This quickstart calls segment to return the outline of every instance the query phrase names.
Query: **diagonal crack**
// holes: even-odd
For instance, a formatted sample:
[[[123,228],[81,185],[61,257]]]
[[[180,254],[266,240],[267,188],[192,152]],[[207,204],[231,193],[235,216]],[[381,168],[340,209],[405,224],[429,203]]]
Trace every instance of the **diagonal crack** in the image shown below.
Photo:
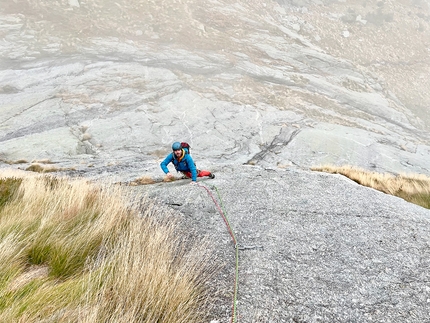
[[[271,143],[262,147],[262,150],[252,157],[246,164],[254,164],[258,162],[263,160],[267,154],[271,153],[275,149],[280,147],[278,146],[288,146],[288,145],[300,131],[300,129],[295,129],[283,127],[277,136],[275,136]]]
[[[55,96],[51,96],[37,102],[27,107],[6,119],[1,121],[0,124],[3,124],[12,119],[20,115],[38,105],[47,101],[52,100],[50,99],[55,99]]]

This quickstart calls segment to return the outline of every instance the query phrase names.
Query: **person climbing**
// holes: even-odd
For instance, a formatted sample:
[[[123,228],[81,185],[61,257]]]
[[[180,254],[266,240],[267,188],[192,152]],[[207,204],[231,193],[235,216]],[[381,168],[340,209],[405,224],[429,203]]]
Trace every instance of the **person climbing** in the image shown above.
[[[169,154],[160,165],[162,170],[168,176],[166,177],[170,179],[174,177],[169,171],[168,164],[173,163],[174,166],[177,172],[181,172],[186,178],[191,178],[193,183],[197,181],[197,177],[204,177],[206,176],[212,179],[216,176],[212,172],[205,170],[198,170],[190,154],[190,146],[186,143],[174,142],[172,145],[172,153]]]

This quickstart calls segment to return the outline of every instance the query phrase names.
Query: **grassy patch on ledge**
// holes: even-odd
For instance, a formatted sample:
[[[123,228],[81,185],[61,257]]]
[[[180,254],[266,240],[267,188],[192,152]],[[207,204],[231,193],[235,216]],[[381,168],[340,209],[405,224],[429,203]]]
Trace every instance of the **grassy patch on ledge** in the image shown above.
[[[402,198],[407,201],[421,206],[430,209],[430,178],[424,175],[416,174],[402,174],[396,175],[371,172],[363,169],[350,166],[338,166],[327,165],[323,166],[316,166],[311,168],[311,170],[344,175],[361,185],[373,188],[382,192]]]
[[[207,289],[204,282],[214,270],[208,255],[204,244],[180,240],[175,223],[168,214],[162,214],[149,204],[141,206],[143,215],[126,205],[127,198],[118,186],[106,186],[91,184],[84,180],[61,179],[38,174],[30,175],[2,170],[0,174],[0,322],[156,322],[189,323],[206,321],[209,304]]]

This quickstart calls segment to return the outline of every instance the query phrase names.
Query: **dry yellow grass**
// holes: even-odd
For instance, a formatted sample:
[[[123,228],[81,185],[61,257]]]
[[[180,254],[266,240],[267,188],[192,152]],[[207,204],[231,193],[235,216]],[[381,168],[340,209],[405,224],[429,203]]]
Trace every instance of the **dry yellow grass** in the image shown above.
[[[25,169],[28,171],[30,171],[42,173],[51,172],[55,172],[59,170],[59,168],[52,165],[43,165],[38,163],[34,163],[32,164]]]
[[[388,174],[384,174],[373,172],[363,169],[347,165],[343,166],[323,165],[325,166],[316,166],[311,168],[311,170],[332,173],[341,174],[364,186],[370,187],[391,195],[403,198],[407,201],[430,209],[430,178],[424,175],[418,174],[400,174],[396,175]]]
[[[53,162],[49,159],[34,159],[36,160],[32,160],[31,163],[44,164],[53,164]]]
[[[133,181],[130,182],[129,185],[134,186],[143,185],[154,184],[156,181],[152,178],[148,176],[141,176],[143,177],[138,178]]]
[[[33,163],[24,170],[33,172],[42,173],[48,173],[64,171],[70,170],[74,170],[74,168],[72,167],[68,168],[58,167],[49,163]]]
[[[27,160],[21,159],[11,162],[8,163],[10,164],[22,164],[27,163]]]
[[[177,224],[166,211],[158,211],[149,201],[140,205],[140,212],[131,208],[127,203],[132,199],[125,195],[120,186],[94,184],[84,180],[73,180],[17,171],[0,171],[0,322],[156,322],[189,323],[206,321],[210,306],[205,281],[214,271],[213,262],[209,261],[207,247],[199,241],[199,246],[178,236]]]

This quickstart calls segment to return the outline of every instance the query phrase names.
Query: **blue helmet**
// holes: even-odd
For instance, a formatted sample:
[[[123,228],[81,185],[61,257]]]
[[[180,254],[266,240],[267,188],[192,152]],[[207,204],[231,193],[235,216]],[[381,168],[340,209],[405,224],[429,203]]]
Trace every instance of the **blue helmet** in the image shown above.
[[[172,144],[172,148],[173,152],[174,150],[178,150],[182,149],[181,143],[179,142],[175,142]]]

